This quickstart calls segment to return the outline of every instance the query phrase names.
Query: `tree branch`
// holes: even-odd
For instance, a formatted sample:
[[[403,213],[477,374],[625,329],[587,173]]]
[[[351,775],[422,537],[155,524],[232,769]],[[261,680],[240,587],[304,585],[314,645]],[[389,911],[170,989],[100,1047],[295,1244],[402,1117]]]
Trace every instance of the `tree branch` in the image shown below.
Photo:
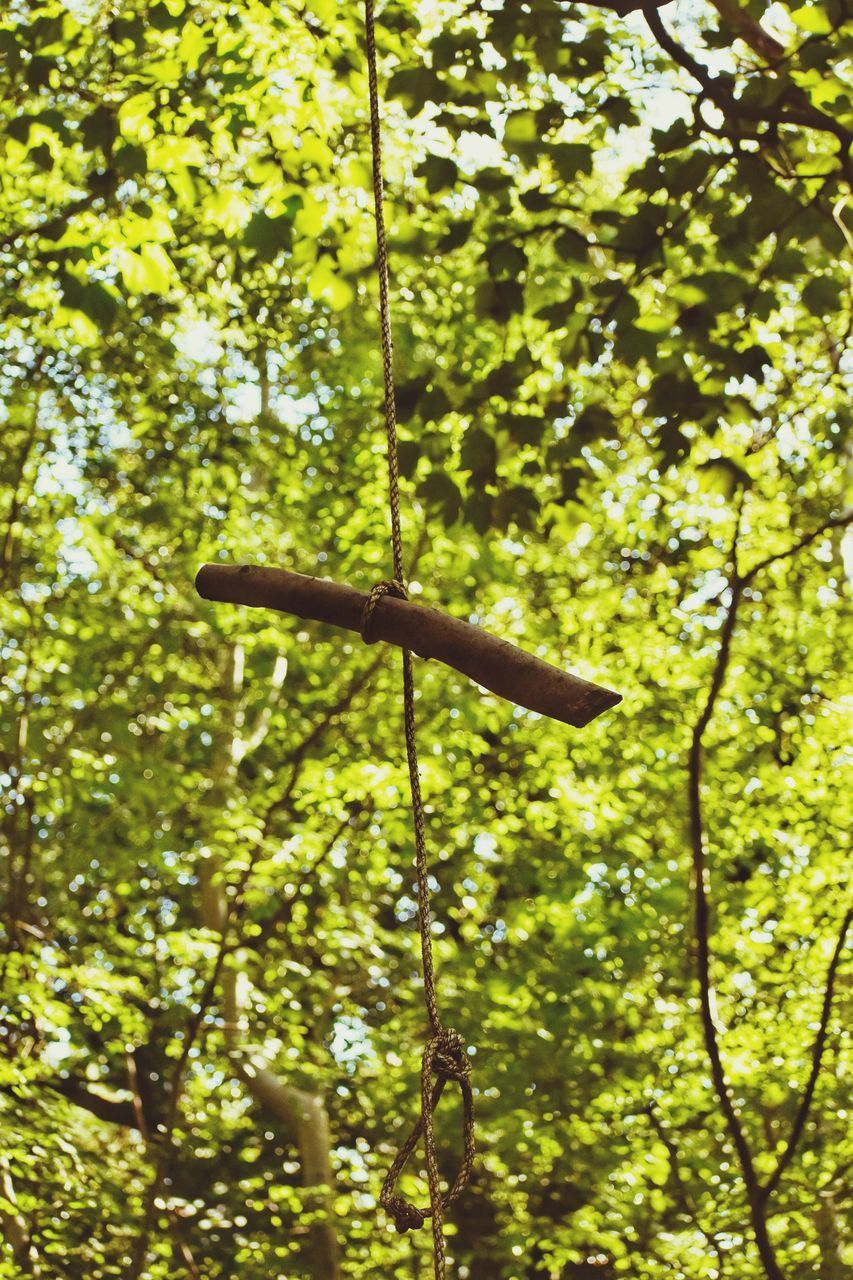
[[[290,754],[291,773],[284,793],[271,804],[265,813],[261,834],[252,849],[230,897],[222,892],[214,924],[221,937],[212,969],[197,1002],[194,1013],[184,1030],[182,1048],[171,1077],[167,1113],[156,1137],[159,1153],[147,1192],[142,1224],[134,1245],[128,1275],[131,1280],[140,1280],[145,1268],[156,1218],[157,1202],[175,1156],[174,1133],[183,1092],[185,1070],[194,1044],[218,988],[226,960],[232,949],[230,939],[232,929],[238,920],[248,884],[269,833],[273,815],[288,805],[299,776],[301,763],[321,735],[349,706],[356,693],[364,686],[385,658],[380,652],[372,663],[355,676],[331,709],[327,711]],[[213,903],[215,895],[208,894],[208,905]]]
[[[175,1155],[174,1133],[183,1092],[185,1070],[195,1041],[214,996],[226,956],[228,930],[237,910],[257,856],[257,850],[247,863],[230,906],[220,944],[211,972],[198,1001],[195,1012],[184,1030],[183,1045],[170,1080],[167,1114],[155,1138],[159,1149],[153,1175],[147,1191],[142,1225],[133,1249],[128,1274],[131,1280],[141,1280],[147,1262],[151,1236],[156,1220],[157,1201],[169,1175]]]
[[[821,1016],[812,1051],[812,1062],[809,1077],[794,1120],[789,1138],[772,1175],[762,1191],[766,1199],[772,1196],[778,1186],[783,1174],[793,1158],[803,1134],[811,1107],[828,1037],[828,1026],[833,1004],[835,983],[843,954],[847,935],[853,916],[853,908],[847,910],[842,922],[827,972]]]
[[[336,827],[331,837],[325,844],[318,855],[307,866],[303,865],[301,878],[289,894],[283,896],[275,912],[257,925],[260,931],[249,937],[240,937],[231,944],[231,949],[246,948],[257,950],[265,945],[281,925],[289,925],[296,902],[300,899],[303,886],[310,880],[315,878],[320,868],[333,852],[341,837],[348,827],[355,828],[359,809],[354,805]]]
[[[693,729],[688,766],[689,820],[693,863],[694,937],[704,1039],[714,1085],[729,1135],[735,1147],[746,1189],[756,1243],[769,1280],[783,1280],[768,1233],[761,1190],[750,1145],[730,1089],[720,1049],[720,1032],[716,1022],[714,991],[710,966],[710,903],[707,863],[707,841],[702,803],[704,752],[704,734],[709,724],[729,666],[732,642],[744,586],[736,568],[743,507],[742,500],[738,510],[730,556],[732,571],[730,586],[731,597],[724,621],[707,699]]]
[[[750,1144],[729,1087],[720,1046],[720,1032],[716,1022],[710,946],[710,898],[707,861],[707,842],[702,801],[704,762],[704,735],[709,725],[729,667],[733,638],[745,589],[766,567],[799,553],[833,528],[842,527],[853,519],[853,513],[832,518],[799,539],[785,551],[765,557],[743,575],[737,569],[743,510],[743,498],[738,509],[730,553],[731,573],[729,587],[731,597],[722,628],[708,695],[693,730],[688,763],[689,822],[693,860],[694,926],[701,1015],[705,1043],[715,1089],[730,1138],[735,1146],[746,1188],[755,1239],[768,1280],[784,1280],[767,1229],[766,1207],[769,1190],[758,1178]],[[821,1029],[816,1039],[811,1076],[786,1150],[771,1180],[773,1190],[796,1148],[810,1108],[823,1051],[838,960],[834,956],[828,979]],[[836,953],[840,960],[842,940]]]
[[[141,1089],[135,1054],[129,1050],[125,1056],[128,1080],[132,1096],[137,1125],[146,1146],[150,1146],[151,1136],[145,1116],[145,1104]],[[168,1208],[167,1213],[174,1242],[192,1280],[201,1280],[201,1275],[195,1262],[194,1257],[184,1237],[179,1217],[173,1208]]]
[[[704,96],[708,98],[729,118],[776,125],[794,125],[830,133],[838,139],[843,168],[848,171],[850,150],[853,145],[853,134],[836,120],[811,104],[802,94],[797,93],[798,102],[793,108],[781,104],[790,87],[781,81],[779,99],[773,105],[751,106],[736,97],[726,78],[714,75],[671,35],[659,17],[656,6],[643,6],[643,13],[650,30],[660,46],[679,66],[688,71],[701,87]]]
[[[671,0],[579,0],[587,6],[611,11],[623,17],[631,13],[642,10],[644,11],[651,7],[658,8],[664,7]]]
[[[531,710],[581,728],[622,699],[618,694],[558,668],[479,627],[445,613],[389,594],[383,599],[371,622],[374,639],[389,641],[424,658],[433,658],[451,667],[495,693]],[[204,599],[273,609],[302,618],[324,622],[361,633],[370,595],[353,587],[293,572],[261,566],[214,563],[203,565],[196,576],[196,589]]]
[[[845,528],[853,522],[853,510],[836,517],[832,517],[819,527],[806,534],[784,551],[770,555],[761,560],[747,572],[741,576],[742,585],[750,585],[756,576],[772,565],[792,557],[835,528]]]
[[[298,779],[301,763],[324,732],[347,710],[354,699],[366,685],[385,660],[385,655],[381,651],[362,671],[358,672],[336,701],[323,715],[284,761],[291,769],[290,777],[282,793],[269,805],[264,814],[263,829],[264,836],[269,834],[274,817],[289,804]]]
[[[676,1189],[676,1199],[683,1213],[716,1252],[719,1266],[719,1274],[723,1275],[724,1255],[716,1235],[707,1231],[701,1223],[697,1206],[686,1181],[678,1149],[657,1111],[654,1102],[650,1100],[645,1112],[659,1139],[666,1149],[669,1157],[672,1174]]]
[[[10,503],[6,521],[6,527],[0,552],[0,582],[5,582],[11,573],[12,554],[15,537],[15,530],[18,523],[24,496],[24,483],[27,466],[31,458],[38,434],[40,408],[42,391],[36,380],[45,362],[47,353],[42,349],[27,375],[29,384],[35,389],[35,394],[31,419],[18,457],[14,466],[15,478],[7,486],[10,492]]]
[[[51,237],[57,232],[61,232],[64,223],[72,217],[91,208],[101,194],[90,191],[84,196],[70,203],[63,209],[38,223],[15,228],[0,238],[0,250],[11,247],[20,240],[34,235]]]
[[[785,58],[787,49],[764,28],[760,22],[738,4],[736,0],[710,0],[726,24],[756,53],[770,64],[774,64]]]
[[[48,1088],[64,1097],[70,1103],[85,1110],[102,1121],[133,1129],[139,1128],[138,1121],[133,1102],[108,1098],[87,1088],[82,1081],[75,1077],[70,1077],[45,1082]]]
[[[304,1089],[281,1077],[263,1051],[244,1043],[242,1031],[244,1019],[237,971],[233,960],[222,974],[222,1009],[224,1036],[229,1059],[238,1078],[254,1101],[278,1122],[287,1138],[295,1143],[299,1152],[303,1186],[319,1192],[321,1215],[313,1222],[310,1233],[315,1274],[327,1280],[336,1280],[339,1275],[339,1250],[334,1222],[333,1201],[334,1173],[331,1163],[331,1142],[327,1109],[321,1091]],[[208,882],[203,900],[206,904],[205,923],[212,930],[222,929],[221,937],[223,946],[227,943],[227,908],[222,887],[214,885],[209,868],[204,868]]]

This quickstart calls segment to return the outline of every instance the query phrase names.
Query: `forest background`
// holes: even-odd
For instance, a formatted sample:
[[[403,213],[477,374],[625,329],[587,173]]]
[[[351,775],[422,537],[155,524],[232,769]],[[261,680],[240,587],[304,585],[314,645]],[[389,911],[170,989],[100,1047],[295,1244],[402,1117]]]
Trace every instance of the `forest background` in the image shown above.
[[[801,1280],[851,1277],[851,1143],[842,979],[850,903],[845,881],[843,525],[851,360],[851,25],[845,4],[717,0],[638,9],[630,0],[390,0],[379,15],[406,539],[412,596],[474,621],[623,694],[624,702],[581,732],[513,708],[433,664],[417,664],[419,734],[437,917],[434,932],[442,1007],[472,1047],[480,1148],[474,1178],[448,1223],[452,1273],[462,1280]],[[192,583],[203,560],[254,560],[370,587],[389,570],[362,11],[357,4],[11,0],[0,23],[4,163],[0,180],[0,576],[0,850],[3,860],[0,976],[0,1276],[303,1279],[430,1276],[429,1231],[396,1236],[376,1211],[381,1178],[415,1113],[418,1052],[424,1033],[397,654],[290,618],[200,602]],[[457,1118],[443,1103],[439,1127],[444,1175],[456,1166]],[[416,1161],[406,1189],[423,1197]]]

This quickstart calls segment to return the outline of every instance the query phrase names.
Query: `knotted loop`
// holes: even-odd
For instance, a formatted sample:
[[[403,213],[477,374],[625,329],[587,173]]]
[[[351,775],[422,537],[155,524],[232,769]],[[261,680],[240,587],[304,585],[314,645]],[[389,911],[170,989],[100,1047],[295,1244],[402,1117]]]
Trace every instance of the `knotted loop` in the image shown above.
[[[403,1232],[421,1227],[427,1219],[434,1217],[439,1224],[447,1208],[458,1198],[470,1179],[475,1153],[473,1095],[471,1083],[471,1063],[465,1051],[463,1038],[457,1031],[440,1026],[423,1050],[421,1073],[421,1113],[416,1124],[395,1158],[387,1174],[380,1196],[380,1203],[392,1219],[398,1231]],[[433,1123],[434,1111],[449,1080],[458,1083],[463,1105],[463,1155],[455,1180],[443,1196],[440,1191]],[[414,1205],[395,1193],[396,1184],[417,1144],[423,1134],[430,1194],[430,1206],[422,1208]]]
[[[361,618],[361,634],[363,641],[367,644],[375,643],[376,638],[373,634],[373,628],[374,612],[381,599],[388,595],[403,599],[408,598],[405,586],[395,578],[379,582],[371,589],[363,608]]]

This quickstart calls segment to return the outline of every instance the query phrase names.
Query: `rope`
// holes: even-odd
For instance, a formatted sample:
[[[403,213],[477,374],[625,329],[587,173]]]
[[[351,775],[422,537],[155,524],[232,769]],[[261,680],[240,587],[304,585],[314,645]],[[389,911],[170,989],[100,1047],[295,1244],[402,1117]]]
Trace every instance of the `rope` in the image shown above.
[[[381,599],[388,595],[403,599],[408,599],[408,594],[405,587],[399,580],[394,579],[380,582],[373,587],[363,608],[361,618],[361,635],[363,640],[367,645],[376,642],[373,633],[373,624],[375,609]]]
[[[402,655],[405,738],[413,817],[419,925],[425,1004],[432,1035],[424,1048],[421,1067],[421,1105],[420,1118],[390,1166],[379,1199],[400,1232],[417,1228],[432,1218],[434,1280],[445,1280],[446,1256],[443,1223],[445,1210],[461,1193],[470,1178],[475,1151],[471,1067],[460,1033],[442,1025],[437,1002],[431,935],[431,912],[426,843],[426,829],[417,755],[412,653],[405,648]],[[384,417],[386,433],[393,579],[375,585],[366,602],[362,618],[362,635],[369,644],[372,640],[371,627],[374,613],[385,594],[406,598],[400,514],[396,405],[393,369],[393,345],[389,296],[389,273],[384,208],[381,125],[377,72],[374,0],[365,0],[365,25],[370,106],[370,123],[379,292],[379,310],[384,388]],[[456,1180],[442,1197],[435,1142],[433,1114],[446,1085],[451,1080],[459,1084],[463,1107],[463,1154]],[[421,1137],[425,1151],[430,1207],[420,1209],[395,1193],[395,1185]]]

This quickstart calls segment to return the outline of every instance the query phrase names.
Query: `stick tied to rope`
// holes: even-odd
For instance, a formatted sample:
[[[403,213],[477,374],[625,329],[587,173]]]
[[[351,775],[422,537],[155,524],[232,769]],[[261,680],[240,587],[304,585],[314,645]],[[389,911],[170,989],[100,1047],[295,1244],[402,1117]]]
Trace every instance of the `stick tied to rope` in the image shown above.
[[[428,1217],[432,1219],[434,1270],[435,1280],[444,1280],[447,1268],[443,1224],[445,1210],[459,1196],[470,1178],[475,1152],[471,1065],[460,1033],[442,1024],[437,1002],[431,935],[431,912],[426,843],[426,826],[420,785],[416,739],[412,651],[402,649],[404,727],[413,816],[419,924],[425,1003],[432,1035],[423,1051],[421,1070],[421,1112],[418,1121],[392,1163],[381,1191],[380,1202],[401,1232],[420,1227]],[[373,615],[385,594],[407,598],[401,533],[395,387],[393,369],[393,345],[389,297],[389,275],[383,192],[381,122],[378,87],[374,0],[365,0],[365,24],[370,110],[370,123],[379,292],[379,310],[384,390],[384,412],[388,474],[393,578],[374,587],[364,607],[361,635],[370,642]],[[443,1197],[441,1189],[433,1123],[434,1111],[448,1081],[459,1084],[463,1107],[463,1155],[456,1179]],[[407,1161],[422,1137],[429,1190],[429,1208],[418,1208],[396,1193],[395,1187]]]

